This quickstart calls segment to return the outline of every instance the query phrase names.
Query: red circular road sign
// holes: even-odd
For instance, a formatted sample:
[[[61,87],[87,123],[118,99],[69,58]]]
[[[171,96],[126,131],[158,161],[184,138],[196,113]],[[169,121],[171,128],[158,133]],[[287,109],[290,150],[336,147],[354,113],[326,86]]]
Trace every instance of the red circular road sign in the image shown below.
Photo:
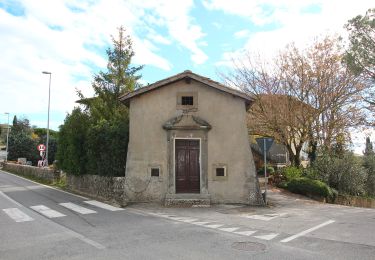
[[[41,151],[45,151],[46,149],[45,145],[43,144],[39,144],[37,147],[38,150]]]

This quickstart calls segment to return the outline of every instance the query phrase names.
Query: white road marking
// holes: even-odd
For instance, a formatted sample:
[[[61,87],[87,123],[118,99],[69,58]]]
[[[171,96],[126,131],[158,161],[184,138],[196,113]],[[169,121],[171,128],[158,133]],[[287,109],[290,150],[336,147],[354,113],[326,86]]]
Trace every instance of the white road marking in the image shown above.
[[[240,228],[235,227],[237,228],[222,228],[218,229],[226,232],[233,232],[239,229]]]
[[[260,220],[269,221],[278,217],[280,217],[285,215],[288,213],[282,213],[280,214],[272,214],[256,215],[248,215],[244,217],[257,220]]]
[[[92,246],[93,246],[98,249],[105,249],[105,246],[84,236],[72,230],[66,228],[67,235],[68,234],[69,234],[74,237]]]
[[[120,208],[112,206],[108,204],[103,203],[98,201],[92,200],[88,201],[83,201],[86,203],[97,207],[111,211],[121,211],[125,209],[121,208]]]
[[[215,224],[213,225],[204,225],[204,227],[213,228],[215,229],[224,226],[221,224]]]
[[[335,222],[334,220],[329,220],[321,224],[306,230],[294,235],[284,239],[279,242],[281,242],[285,243],[295,239],[301,236],[303,236],[307,234],[320,228]]]
[[[209,222],[193,222],[190,224],[199,225],[205,225],[211,223]]]
[[[57,211],[51,209],[43,205],[38,205],[34,206],[31,206],[30,208],[47,217],[50,218],[52,218],[62,217],[67,216]]]
[[[170,216],[172,217],[168,216],[167,218],[177,221],[183,221],[185,219],[187,218],[182,217],[178,217]]]
[[[272,233],[270,234],[258,236],[253,236],[256,238],[264,240],[270,240],[274,238],[280,234],[277,233]]]
[[[11,202],[17,205],[18,206],[22,207],[22,205],[8,196],[4,193],[0,191],[0,195]]]
[[[82,214],[90,214],[97,213],[96,211],[89,209],[83,207],[70,202],[66,203],[62,203],[58,204],[60,205],[76,212]]]
[[[233,232],[240,235],[242,235],[249,236],[257,232],[258,231],[240,231],[238,232]]]
[[[16,222],[20,222],[33,221],[34,219],[29,216],[20,210],[21,209],[15,208],[10,208],[2,210],[11,218]]]
[[[180,221],[187,223],[191,223],[198,220],[199,219],[196,219],[188,218]]]

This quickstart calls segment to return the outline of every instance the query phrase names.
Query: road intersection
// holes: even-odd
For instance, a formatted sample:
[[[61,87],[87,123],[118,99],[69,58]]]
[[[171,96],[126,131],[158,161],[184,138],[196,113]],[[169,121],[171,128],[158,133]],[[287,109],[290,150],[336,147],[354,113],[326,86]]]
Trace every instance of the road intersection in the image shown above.
[[[0,223],[1,233],[0,254],[3,259],[152,259],[341,259],[372,259],[375,254],[375,210],[324,204],[275,191],[270,196],[272,206],[267,208],[251,207],[240,205],[214,205],[209,208],[166,208],[156,204],[132,204],[125,208],[118,208],[102,202],[50,188],[5,172],[0,171]]]

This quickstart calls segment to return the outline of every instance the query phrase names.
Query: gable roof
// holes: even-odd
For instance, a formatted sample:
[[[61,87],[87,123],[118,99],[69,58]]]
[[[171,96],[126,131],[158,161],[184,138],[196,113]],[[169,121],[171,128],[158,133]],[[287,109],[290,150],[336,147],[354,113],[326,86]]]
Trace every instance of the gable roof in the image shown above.
[[[194,73],[189,70],[186,70],[183,72],[175,75],[162,80],[156,82],[145,87],[140,88],[134,91],[126,93],[119,98],[125,105],[129,105],[129,102],[131,98],[135,97],[167,85],[171,84],[180,80],[186,79],[187,80],[192,79],[205,85],[240,98],[244,100],[248,109],[254,100],[254,98],[243,92],[226,86],[218,82],[214,81],[210,79]]]

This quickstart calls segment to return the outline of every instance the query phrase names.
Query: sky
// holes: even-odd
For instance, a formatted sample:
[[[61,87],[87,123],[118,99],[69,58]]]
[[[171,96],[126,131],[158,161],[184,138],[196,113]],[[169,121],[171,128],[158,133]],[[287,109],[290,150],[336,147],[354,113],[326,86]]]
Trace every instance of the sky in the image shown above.
[[[134,65],[143,65],[141,84],[148,84],[187,70],[220,81],[219,72],[229,72],[232,68],[231,59],[237,57],[245,51],[271,56],[291,42],[303,47],[317,37],[336,34],[346,38],[345,23],[354,16],[365,13],[367,9],[375,7],[374,1],[362,0],[353,1],[331,0],[206,0],[199,1],[185,0],[15,0],[0,0],[0,123],[7,123],[7,117],[3,112],[9,112],[12,121],[13,116],[29,118],[31,124],[40,127],[47,127],[48,93],[49,76],[41,71],[51,72],[51,92],[50,127],[56,130],[63,122],[65,117],[76,105],[77,96],[75,91],[80,90],[87,96],[92,96],[91,83],[94,75],[106,67],[106,49],[111,46],[111,35],[116,35],[118,26],[124,26],[132,39],[135,56],[133,60]],[[373,135],[371,140],[375,140],[375,135],[370,130],[353,135],[354,148],[359,154],[363,149],[365,135]]]

